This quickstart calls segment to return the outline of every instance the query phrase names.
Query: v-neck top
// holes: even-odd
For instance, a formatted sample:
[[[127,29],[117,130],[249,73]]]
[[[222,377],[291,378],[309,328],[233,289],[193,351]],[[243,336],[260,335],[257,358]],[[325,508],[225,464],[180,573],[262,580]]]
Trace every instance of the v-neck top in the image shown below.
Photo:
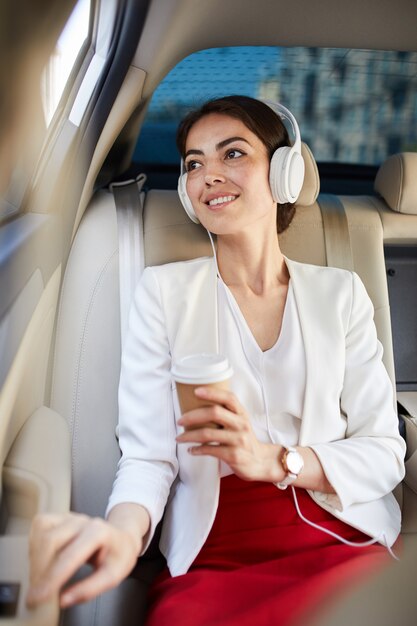
[[[280,333],[276,343],[268,350],[262,351],[251,331],[232,293],[219,276],[217,285],[218,303],[219,348],[221,353],[227,356],[234,370],[231,388],[248,413],[255,433],[259,440],[266,443],[271,441],[287,446],[296,445],[299,437],[306,378],[305,352],[298,311],[291,280],[289,284]],[[221,477],[232,473],[229,467],[221,462]]]

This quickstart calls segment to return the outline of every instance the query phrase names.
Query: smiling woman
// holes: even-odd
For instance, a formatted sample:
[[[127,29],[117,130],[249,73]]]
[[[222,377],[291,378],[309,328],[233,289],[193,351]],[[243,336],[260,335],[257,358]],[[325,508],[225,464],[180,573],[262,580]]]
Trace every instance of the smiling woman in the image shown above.
[[[133,460],[142,456],[130,435],[133,412],[129,366],[138,360],[145,363],[154,352],[153,342],[140,340],[149,316],[160,321],[151,333],[162,349],[152,368],[153,384],[167,385],[165,343],[174,362],[188,347],[180,319],[168,332],[162,319],[174,317],[179,293],[198,318],[202,304],[196,278],[204,270],[205,300],[217,302],[218,350],[228,356],[235,372],[231,392],[201,388],[194,391],[208,406],[187,412],[180,418],[174,401],[178,449],[169,449],[169,434],[154,459],[170,459],[171,477],[161,483],[148,462],[141,469],[166,492],[176,475],[175,494],[168,505],[161,542],[169,567],[151,588],[147,626],[173,623],[230,624],[232,619],[242,624],[293,624],[296,613],[308,610],[322,597],[355,578],[360,568],[363,573],[385,562],[384,548],[370,545],[379,541],[389,549],[399,531],[399,513],[385,481],[400,480],[403,444],[396,430],[389,379],[383,367],[366,294],[358,278],[348,272],[297,265],[281,254],[275,221],[282,208],[274,194],[275,185],[286,200],[284,171],[301,187],[302,176],[281,119],[265,104],[238,95],[211,101],[188,116],[180,126],[177,139],[186,172],[179,179],[180,197],[188,214],[217,236],[214,260],[200,259],[191,264],[176,264],[146,271],[135,299],[142,304],[131,321],[131,347],[127,346],[121,382],[120,438],[123,454],[109,505],[110,515],[122,502],[133,479]],[[309,331],[321,337],[321,352],[331,336],[333,355],[329,373],[319,356],[317,387],[329,400],[313,399],[310,416],[301,399],[312,389],[308,373]],[[388,471],[378,487],[358,469],[365,459],[378,458],[389,441],[390,453],[382,464]],[[359,380],[364,374],[367,385],[378,378],[379,396],[369,397],[366,409],[358,414],[354,395],[362,396]],[[149,510],[152,533],[152,509],[159,516],[142,486],[137,485],[138,500]],[[309,297],[320,302],[320,311],[304,319]],[[274,124],[266,146],[262,121],[273,116]],[[293,502],[284,490],[292,482],[300,490]],[[371,435],[374,414],[382,418],[374,440]],[[220,462],[220,496],[218,504],[217,467],[213,460]],[[193,314],[187,313],[188,333],[194,331]],[[154,293],[161,293],[161,304],[153,308]],[[139,446],[147,458],[154,445]],[[388,539],[387,533],[394,523],[398,530]],[[308,533],[299,519],[315,528]],[[212,336],[205,325],[199,332]],[[197,497],[200,503],[198,511],[192,503]],[[139,403],[142,391],[133,393]],[[167,288],[175,275],[175,287]],[[190,521],[185,529],[185,510]],[[275,521],[285,518],[283,528]],[[276,154],[280,167],[273,167]],[[202,603],[207,594],[213,601]]]
[[[180,178],[181,196],[204,226],[218,235],[214,257],[146,268],[136,290],[123,354],[119,393],[119,441],[122,454],[107,509],[107,523],[72,514],[55,520],[54,540],[47,543],[50,521],[39,519],[33,530],[32,545],[49,545],[50,551],[33,551],[33,582],[28,601],[36,606],[61,589],[71,574],[90,557],[95,572],[61,591],[61,605],[66,607],[88,599],[118,583],[148,546],[165,509],[160,545],[168,566],[151,588],[147,625],[189,624],[230,626],[231,618],[245,624],[288,624],[328,594],[356,579],[359,568],[362,574],[384,565],[400,530],[400,510],[391,492],[403,475],[404,443],[398,432],[389,377],[383,365],[372,316],[372,306],[359,277],[352,272],[297,263],[283,256],[276,229],[277,210],[276,185],[285,199],[285,184],[299,155],[297,144],[290,145],[281,120],[267,105],[239,97],[219,99],[218,107],[230,104],[236,115],[215,112],[216,100],[195,114],[192,123],[179,129],[187,172]],[[192,344],[194,351],[226,354],[234,371],[230,390],[199,387],[195,391],[201,405],[181,415],[170,367],[188,353]],[[257,112],[273,114],[280,141],[271,155],[262,139],[241,120],[246,115],[256,124]],[[285,157],[280,168],[270,167],[276,155]]]

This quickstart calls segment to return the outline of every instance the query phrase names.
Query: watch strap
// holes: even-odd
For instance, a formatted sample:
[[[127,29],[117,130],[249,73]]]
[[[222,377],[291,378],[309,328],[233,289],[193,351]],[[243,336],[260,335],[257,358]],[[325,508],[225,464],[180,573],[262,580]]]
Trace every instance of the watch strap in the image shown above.
[[[284,479],[279,483],[277,483],[278,488],[282,490],[284,490],[297,479],[297,475],[289,472],[288,471]]]

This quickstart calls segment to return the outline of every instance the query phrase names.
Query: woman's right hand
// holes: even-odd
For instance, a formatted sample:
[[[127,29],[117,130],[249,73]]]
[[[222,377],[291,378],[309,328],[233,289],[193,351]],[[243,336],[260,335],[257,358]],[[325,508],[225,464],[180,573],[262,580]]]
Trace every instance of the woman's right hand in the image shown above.
[[[29,542],[30,564],[30,585],[26,601],[30,608],[50,600],[59,593],[60,606],[64,608],[74,604],[87,601],[119,584],[132,570],[141,551],[145,532],[149,518],[145,508],[132,504],[123,504],[115,507],[112,512],[115,523],[99,518],[91,518],[85,515],[73,513],[62,515],[47,514],[37,516],[32,523]],[[86,577],[67,587],[63,587],[81,566],[88,563],[93,566],[93,572]],[[134,516],[129,518],[129,510],[133,509]]]

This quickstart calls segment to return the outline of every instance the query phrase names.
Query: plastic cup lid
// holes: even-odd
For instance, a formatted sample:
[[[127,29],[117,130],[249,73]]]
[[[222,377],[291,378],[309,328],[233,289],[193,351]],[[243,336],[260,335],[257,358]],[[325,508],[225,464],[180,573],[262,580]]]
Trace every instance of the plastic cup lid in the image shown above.
[[[186,384],[205,384],[219,382],[231,378],[233,371],[226,357],[217,354],[203,353],[198,353],[184,357],[175,362],[171,370],[171,373],[175,381]]]

